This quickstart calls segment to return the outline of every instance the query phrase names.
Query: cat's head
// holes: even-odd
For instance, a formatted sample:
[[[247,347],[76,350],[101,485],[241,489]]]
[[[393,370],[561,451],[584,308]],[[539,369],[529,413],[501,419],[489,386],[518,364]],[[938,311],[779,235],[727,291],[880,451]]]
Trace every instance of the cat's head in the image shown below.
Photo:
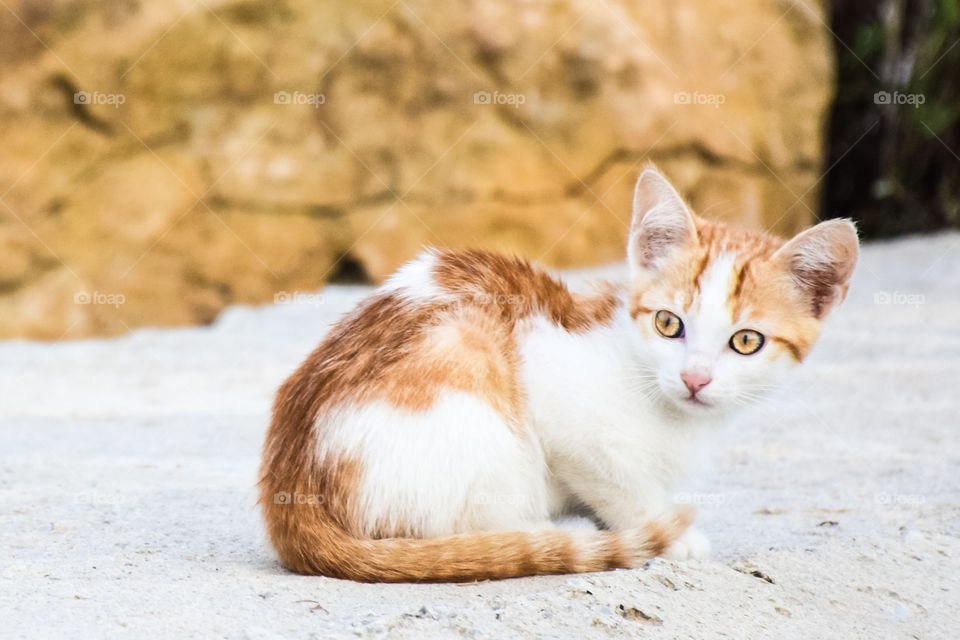
[[[670,405],[695,414],[722,412],[757,399],[810,352],[826,315],[844,299],[858,256],[858,238],[850,220],[828,220],[784,241],[759,231],[704,220],[694,216],[670,184],[653,169],[645,170],[636,184],[632,221],[627,251],[631,274],[629,311],[646,344],[646,382]]]

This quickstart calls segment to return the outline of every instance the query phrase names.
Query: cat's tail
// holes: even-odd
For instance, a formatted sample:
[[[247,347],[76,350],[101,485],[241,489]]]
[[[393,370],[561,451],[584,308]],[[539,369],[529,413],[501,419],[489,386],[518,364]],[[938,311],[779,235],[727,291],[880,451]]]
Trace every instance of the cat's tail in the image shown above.
[[[283,563],[297,573],[327,576],[365,582],[462,582],[539,575],[589,572],[620,568],[642,567],[646,561],[662,553],[685,531],[692,521],[692,509],[678,509],[637,529],[617,531],[597,531],[552,529],[532,532],[483,532],[428,539],[407,538],[363,539],[350,535],[335,524],[322,518],[296,518],[294,508],[276,514],[279,518],[268,518],[268,532]]]

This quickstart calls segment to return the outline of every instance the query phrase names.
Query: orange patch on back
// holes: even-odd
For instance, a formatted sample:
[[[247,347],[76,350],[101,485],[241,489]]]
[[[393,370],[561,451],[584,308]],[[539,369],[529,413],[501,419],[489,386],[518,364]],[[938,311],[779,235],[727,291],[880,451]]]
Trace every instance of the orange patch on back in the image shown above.
[[[486,308],[510,325],[521,319],[537,314],[542,314],[568,331],[581,332],[609,322],[618,303],[617,287],[609,284],[595,296],[571,293],[563,283],[524,260],[483,251],[472,250],[460,252],[447,252],[438,254],[434,274],[438,286],[447,291],[458,295],[462,303]]]
[[[379,384],[379,389],[371,389],[371,395],[382,397],[394,406],[415,411],[426,410],[433,404],[442,390],[449,389],[474,393],[499,412],[515,430],[521,429],[521,400],[518,380],[519,370],[518,358],[512,335],[500,321],[483,310],[467,306],[456,306],[438,311],[435,323],[426,329],[421,340],[414,344],[404,359],[388,372]]]

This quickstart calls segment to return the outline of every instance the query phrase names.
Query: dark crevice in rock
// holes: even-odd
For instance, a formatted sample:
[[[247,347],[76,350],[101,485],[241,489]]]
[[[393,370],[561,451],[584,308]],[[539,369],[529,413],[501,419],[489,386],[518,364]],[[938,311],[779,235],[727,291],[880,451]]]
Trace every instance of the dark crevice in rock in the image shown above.
[[[492,79],[492,86],[499,87],[503,87],[512,86],[512,83],[500,69],[500,64],[503,58],[502,52],[482,42],[477,45],[474,59],[478,64]]]
[[[54,74],[50,80],[51,84],[62,94],[67,111],[82,125],[100,134],[107,136],[114,135],[113,126],[107,121],[95,115],[87,102],[83,101],[82,95],[90,95],[83,92],[64,74]]]
[[[341,257],[327,281],[331,284],[341,284],[368,285],[373,283],[373,282],[362,262],[351,253],[346,251]]]

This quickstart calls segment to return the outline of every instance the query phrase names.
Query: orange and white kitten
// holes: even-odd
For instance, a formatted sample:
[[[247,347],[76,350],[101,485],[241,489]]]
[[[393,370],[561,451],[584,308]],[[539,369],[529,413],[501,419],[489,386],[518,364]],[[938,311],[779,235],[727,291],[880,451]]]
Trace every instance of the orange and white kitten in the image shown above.
[[[859,253],[854,225],[844,220],[826,221],[785,242],[763,233],[697,218],[660,173],[648,168],[637,182],[628,248],[629,286],[604,285],[594,296],[571,293],[561,281],[523,260],[479,251],[430,251],[408,264],[343,319],[279,390],[264,448],[260,487],[268,534],[283,563],[293,571],[366,581],[459,581],[637,567],[662,552],[681,558],[705,554],[707,541],[689,526],[690,515],[667,501],[699,434],[766,390],[809,353],[825,315],[843,299]],[[601,530],[560,528],[554,521],[587,510],[600,522]]]

